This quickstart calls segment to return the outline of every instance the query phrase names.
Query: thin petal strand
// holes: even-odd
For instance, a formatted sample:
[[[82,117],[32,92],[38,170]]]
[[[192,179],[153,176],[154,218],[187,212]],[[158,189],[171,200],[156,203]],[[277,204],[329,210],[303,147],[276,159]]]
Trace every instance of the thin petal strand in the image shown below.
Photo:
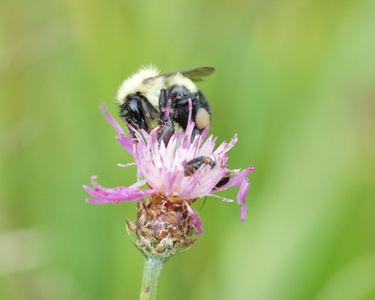
[[[109,113],[105,104],[104,103],[101,107],[102,112],[105,117],[114,128],[118,134],[117,139],[120,144],[132,155],[133,155],[133,149],[135,142],[131,139],[126,136],[123,130],[119,124],[116,121]]]
[[[195,226],[196,226],[197,230],[198,231],[194,232],[194,235],[202,235],[204,231],[202,225],[203,221],[200,218],[198,214],[199,213],[196,213],[186,201],[184,201],[187,207],[187,209],[190,215],[192,216],[193,220],[192,224]]]
[[[249,186],[250,186],[248,178],[245,178],[245,179],[242,183],[237,196],[237,201],[242,204],[241,211],[241,221],[244,222],[246,215],[246,202],[245,198],[246,198]]]

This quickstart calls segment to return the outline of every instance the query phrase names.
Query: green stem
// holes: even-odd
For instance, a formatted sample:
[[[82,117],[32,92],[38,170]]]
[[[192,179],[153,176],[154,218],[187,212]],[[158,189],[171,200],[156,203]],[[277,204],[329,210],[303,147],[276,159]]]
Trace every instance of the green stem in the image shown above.
[[[165,258],[157,258],[145,257],[144,271],[143,275],[142,288],[140,296],[140,300],[156,300],[156,295],[157,289],[161,274],[167,259]]]

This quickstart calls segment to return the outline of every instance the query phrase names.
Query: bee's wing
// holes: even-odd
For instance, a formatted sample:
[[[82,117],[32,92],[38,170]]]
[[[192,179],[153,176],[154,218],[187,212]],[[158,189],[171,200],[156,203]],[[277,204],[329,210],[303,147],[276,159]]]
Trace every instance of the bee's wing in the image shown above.
[[[153,77],[148,78],[144,80],[144,83],[146,83],[160,77],[169,77],[179,73],[183,75],[191,80],[195,82],[204,80],[200,77],[210,76],[215,70],[215,68],[211,67],[199,67],[193,69],[181,71],[174,72],[160,75]]]
[[[181,74],[195,82],[199,81],[203,81],[202,77],[208,76],[212,74],[215,70],[215,68],[211,67],[200,67],[196,68],[188,70],[176,72],[171,75],[173,75],[176,73],[181,73]]]

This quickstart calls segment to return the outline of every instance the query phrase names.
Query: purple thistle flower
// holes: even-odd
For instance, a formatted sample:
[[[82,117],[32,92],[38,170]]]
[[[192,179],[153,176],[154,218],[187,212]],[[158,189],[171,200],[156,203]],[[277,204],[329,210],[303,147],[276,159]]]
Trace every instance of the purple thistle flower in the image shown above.
[[[221,197],[215,194],[230,187],[241,185],[237,197],[238,204],[242,204],[241,213],[241,221],[244,221],[246,214],[246,197],[249,186],[247,175],[255,169],[253,165],[243,170],[228,170],[228,157],[227,152],[235,145],[238,139],[236,134],[229,143],[223,141],[215,151],[215,143],[217,138],[211,135],[205,140],[208,133],[208,126],[202,133],[192,138],[194,124],[190,119],[186,131],[176,129],[167,144],[158,140],[158,127],[148,133],[144,130],[138,131],[128,125],[130,129],[136,135],[134,139],[127,137],[121,127],[108,112],[106,106],[102,105],[103,114],[118,133],[117,140],[134,158],[137,169],[138,181],[129,187],[105,188],[95,182],[96,176],[92,176],[91,181],[94,188],[84,186],[85,191],[97,199],[87,199],[88,203],[99,204],[111,202],[116,204],[122,201],[140,202],[144,197],[151,197],[151,202],[162,205],[162,210],[174,211],[173,216],[162,217],[160,212],[151,216],[149,212],[145,213],[145,208],[153,210],[147,201],[138,207],[138,224],[132,223],[128,220],[128,226],[130,230],[135,231],[144,225],[147,218],[151,221],[149,228],[155,232],[163,229],[159,222],[154,221],[160,218],[172,218],[171,224],[178,227],[183,223],[182,219],[188,218],[190,229],[198,229],[193,233],[200,236],[203,232],[202,221],[197,212],[191,207],[191,203],[204,196],[214,196],[226,202],[234,202],[232,200]],[[214,162],[214,166],[207,164],[201,164],[193,174],[186,175],[186,163],[198,157],[207,157]],[[232,175],[229,181],[217,188],[217,185],[228,173]],[[146,184],[148,185],[149,189],[140,189]],[[119,166],[126,167],[133,164]]]

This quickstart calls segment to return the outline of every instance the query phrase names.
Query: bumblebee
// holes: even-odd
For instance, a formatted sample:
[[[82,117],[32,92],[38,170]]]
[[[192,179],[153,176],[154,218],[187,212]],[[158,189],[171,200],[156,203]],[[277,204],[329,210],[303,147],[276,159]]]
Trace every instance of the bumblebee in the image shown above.
[[[195,123],[194,134],[201,133],[205,127],[209,125],[211,117],[211,113],[209,104],[202,91],[199,91],[193,82],[202,81],[202,77],[207,76],[213,73],[215,69],[211,67],[203,67],[159,75],[160,71],[154,66],[147,66],[140,69],[134,74],[123,82],[118,91],[116,99],[120,109],[120,116],[128,123],[137,129],[144,129],[149,132],[152,128],[151,122],[156,119],[160,125],[165,121],[164,114],[167,105],[168,99],[171,99],[171,104],[170,115],[171,119],[179,124],[184,130],[186,129],[189,115],[189,98],[192,102],[192,119]]]

